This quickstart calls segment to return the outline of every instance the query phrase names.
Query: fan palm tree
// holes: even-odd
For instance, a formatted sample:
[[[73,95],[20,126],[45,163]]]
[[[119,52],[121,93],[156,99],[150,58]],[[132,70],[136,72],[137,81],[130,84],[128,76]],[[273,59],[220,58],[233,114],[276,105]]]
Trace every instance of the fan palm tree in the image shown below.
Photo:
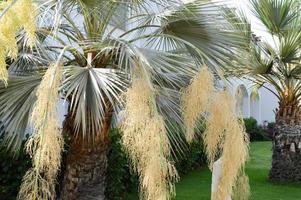
[[[252,5],[254,14],[264,27],[269,35],[269,42],[260,40],[260,38],[255,35],[247,35],[250,48],[249,55],[250,63],[252,63],[238,69],[235,69],[230,73],[238,75],[243,75],[254,82],[256,88],[264,87],[274,94],[279,99],[279,106],[277,110],[276,122],[282,124],[299,123],[300,121],[299,113],[300,109],[300,100],[301,92],[300,88],[301,84],[300,77],[300,45],[301,40],[300,27],[301,23],[300,6],[300,2],[292,0],[279,0],[275,1],[269,0],[250,0]],[[245,18],[241,16],[244,25],[239,28],[242,30],[250,29],[250,26]],[[273,90],[268,86],[273,86],[274,90]]]
[[[36,104],[40,105],[36,94],[43,91],[43,87],[52,87],[53,84],[44,84],[47,78],[56,76],[58,72],[53,72],[52,76],[47,76],[51,68],[51,63],[56,63],[54,67],[63,69],[63,74],[57,92],[68,104],[68,111],[64,120],[62,133],[68,146],[67,156],[64,162],[63,181],[61,192],[61,199],[84,199],[103,196],[105,186],[106,162],[106,155],[110,144],[108,133],[110,128],[127,117],[122,115],[124,93],[137,78],[146,80],[155,93],[155,103],[156,111],[163,117],[167,128],[173,124],[182,124],[179,105],[179,90],[189,84],[190,79],[195,75],[200,65],[208,65],[213,71],[219,68],[230,67],[240,61],[233,56],[244,43],[244,39],[225,18],[223,14],[216,5],[206,1],[196,1],[192,3],[184,3],[179,0],[158,0],[154,1],[146,0],[95,0],[91,1],[79,0],[61,0],[43,1],[36,1],[39,11],[37,33],[37,41],[34,48],[27,48],[24,44],[24,36],[21,31],[18,36],[19,55],[16,59],[8,62],[9,78],[6,86],[2,84],[0,90],[0,120],[3,126],[2,133],[5,137],[6,145],[11,149],[17,151],[28,130],[32,113]],[[168,136],[169,142],[181,145],[180,137],[170,133]]]
[[[300,1],[290,0],[251,0],[252,8],[253,13],[261,23],[269,36],[267,41],[262,41],[255,35],[246,35],[246,46],[250,47],[248,52],[243,53],[249,56],[250,63],[240,68],[230,70],[229,73],[244,77],[253,81],[254,85],[253,95],[255,95],[259,87],[264,87],[275,95],[278,99],[279,104],[276,110],[276,134],[283,134],[288,132],[301,123],[301,109],[300,105],[301,95],[301,46],[301,6]],[[282,144],[275,137],[273,161],[273,166],[271,171],[270,178],[274,179],[273,170],[275,164],[280,163],[275,159],[280,151],[278,148],[282,148]],[[240,16],[242,25],[238,27],[242,30],[250,30],[250,26],[245,17]],[[278,166],[275,174],[279,174],[277,170],[282,167],[288,167],[282,163]],[[281,155],[289,156],[284,153],[281,150]],[[236,15],[233,11],[231,15]],[[295,157],[289,157],[294,160]],[[287,129],[287,131],[282,131]]]

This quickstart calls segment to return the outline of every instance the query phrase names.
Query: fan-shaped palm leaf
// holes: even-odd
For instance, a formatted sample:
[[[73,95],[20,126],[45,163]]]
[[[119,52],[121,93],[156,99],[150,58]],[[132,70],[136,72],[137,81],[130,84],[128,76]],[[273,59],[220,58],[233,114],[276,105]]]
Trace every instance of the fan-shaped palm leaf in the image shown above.
[[[29,126],[29,120],[32,109],[34,104],[36,100],[36,91],[41,81],[42,77],[41,75],[34,75],[36,76],[14,77],[10,77],[9,81],[9,85],[6,87],[3,85],[0,86],[0,120],[2,128],[0,134],[2,135],[4,134],[6,141],[8,147],[14,151],[17,152],[19,149],[23,140],[24,140],[26,134],[30,133]]]

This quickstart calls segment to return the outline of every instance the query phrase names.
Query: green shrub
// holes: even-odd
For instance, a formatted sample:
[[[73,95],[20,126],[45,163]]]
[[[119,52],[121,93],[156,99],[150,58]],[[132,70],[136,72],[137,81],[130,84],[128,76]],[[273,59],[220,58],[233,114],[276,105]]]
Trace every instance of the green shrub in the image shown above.
[[[109,133],[111,144],[108,156],[108,163],[106,195],[109,200],[119,200],[124,199],[125,194],[130,192],[137,191],[138,185],[138,178],[136,174],[131,171],[127,156],[122,147],[121,140],[121,134],[117,129],[113,129]],[[24,151],[21,151],[18,157],[14,158],[2,148],[0,152],[0,193],[1,199],[10,200],[16,199],[16,198],[22,178],[31,165],[31,161]],[[199,167],[205,163],[206,159],[200,136],[193,143],[189,145],[186,143],[181,145],[187,147],[182,149],[181,153],[177,153],[178,156],[175,159],[175,165],[180,175],[186,174],[190,171]]]
[[[7,151],[5,147],[1,146],[0,151],[0,195],[0,199],[7,200],[12,200],[16,199],[22,179],[27,170],[30,168],[31,164],[30,158],[29,157],[23,150],[19,152],[19,154],[15,157],[9,153]],[[2,139],[1,138],[0,141],[0,145],[2,141]],[[23,143],[22,148],[22,150],[24,145]]]
[[[119,200],[124,199],[125,193],[133,193],[137,192],[138,188],[138,178],[136,174],[130,170],[130,167],[126,153],[124,153],[121,142],[121,133],[117,130],[113,130],[110,132],[111,146],[110,152],[108,156],[108,166],[107,182],[106,195],[109,200]],[[181,152],[174,152],[175,160],[175,166],[180,176],[186,174],[191,171],[197,168],[206,163],[206,158],[202,142],[200,135],[192,144],[188,145],[187,143],[183,142]],[[175,147],[172,149],[176,149]]]
[[[269,138],[272,139],[274,134],[275,128],[276,123],[274,122],[269,122],[267,126],[266,131],[268,135]]]
[[[196,133],[196,137],[191,144],[187,144],[185,137],[181,128],[174,125],[171,134],[180,138],[181,142],[181,144],[175,144],[171,143],[173,151],[172,150],[175,162],[175,166],[180,176],[188,173],[189,172],[206,164],[206,155],[202,139],[202,136],[201,136],[204,131],[205,127],[205,120],[200,120],[197,128],[195,129]]]
[[[187,150],[184,150],[184,154],[175,159],[176,160],[175,165],[176,168],[180,176],[183,175],[187,174],[189,172],[206,164],[206,156],[201,139],[200,138],[196,140],[191,144],[189,146],[187,143],[188,147]]]
[[[130,192],[133,188],[137,188],[138,183],[138,179],[135,174],[130,172],[130,168],[128,160],[126,155],[122,148],[121,139],[121,133],[116,129],[112,129],[109,134],[111,143],[110,150],[108,156],[108,165],[106,181],[107,181],[106,190],[106,197],[110,200],[119,200],[124,199],[126,192]]]
[[[245,118],[244,121],[246,129],[246,131],[249,135],[250,139],[250,141],[264,141],[269,140],[269,139],[266,132],[265,131],[262,127],[258,125],[257,120],[251,117],[249,118]]]

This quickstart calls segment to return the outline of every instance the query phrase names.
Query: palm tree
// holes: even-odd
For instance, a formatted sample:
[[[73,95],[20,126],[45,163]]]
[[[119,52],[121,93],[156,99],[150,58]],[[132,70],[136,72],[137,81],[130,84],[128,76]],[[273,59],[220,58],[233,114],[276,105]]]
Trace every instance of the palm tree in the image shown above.
[[[217,71],[217,67],[229,67],[240,61],[233,56],[244,43],[244,39],[227,21],[218,6],[206,1],[196,1],[192,3],[184,3],[179,0],[119,0],[95,0],[91,1],[77,0],[62,0],[60,1],[36,1],[39,9],[36,46],[32,48],[26,47],[23,33],[19,32],[18,39],[19,56],[8,65],[9,77],[7,86],[2,84],[0,90],[0,119],[3,127],[2,132],[6,139],[6,145],[11,149],[17,151],[26,133],[31,117],[39,122],[41,116],[46,119],[42,124],[50,123],[54,120],[49,108],[56,109],[52,102],[62,98],[68,103],[68,111],[64,120],[62,133],[68,148],[67,155],[64,160],[63,181],[60,193],[61,199],[83,199],[104,196],[107,152],[110,145],[108,130],[119,121],[127,118],[123,111],[124,103],[124,93],[128,88],[132,88],[136,80],[142,80],[151,90],[154,102],[151,109],[164,119],[167,129],[174,124],[182,124],[179,105],[179,89],[186,87],[201,65],[206,65]],[[35,180],[35,184],[45,190],[38,190],[37,194],[28,194],[32,199],[45,194],[53,193],[54,187],[47,189],[42,187],[49,187],[43,180],[49,180],[52,185],[56,183],[48,172],[51,167],[44,166],[38,176],[44,178],[41,182],[31,176],[35,170],[25,176],[24,185],[28,184]],[[35,131],[32,137],[36,148],[28,148],[35,160],[38,151],[44,143],[34,137],[39,134]],[[173,146],[181,146],[180,137],[167,131],[167,143],[177,143]],[[35,121],[34,129],[43,130],[45,143],[53,137],[60,137],[53,134],[45,135],[44,125],[38,126]],[[61,138],[51,143],[56,148],[61,148]],[[60,150],[52,150],[58,153],[50,158],[60,160]],[[21,196],[32,189],[25,187]],[[42,98],[43,91],[51,96]],[[170,161],[168,149],[165,158]],[[55,133],[58,129],[51,127]],[[51,98],[58,94],[59,98]],[[166,193],[164,199],[169,198]],[[61,69],[63,74],[59,75]]]
[[[249,63],[239,69],[234,69],[228,73],[244,77],[253,81],[255,89],[254,95],[259,87],[264,87],[271,92],[278,98],[279,104],[276,110],[276,126],[280,129],[276,132],[282,132],[280,127],[284,127],[289,132],[289,128],[301,123],[300,111],[301,111],[300,103],[301,97],[301,78],[300,73],[301,61],[300,57],[301,47],[301,34],[300,30],[301,24],[300,5],[300,1],[290,0],[251,0],[252,8],[254,14],[261,23],[269,36],[267,41],[263,41],[255,35],[247,35],[246,44],[250,46],[249,52],[244,52],[246,55],[249,54]],[[251,29],[245,17],[241,16],[242,25],[239,29],[243,30]],[[274,143],[274,154],[277,152],[278,142]],[[275,159],[277,156],[273,156]]]

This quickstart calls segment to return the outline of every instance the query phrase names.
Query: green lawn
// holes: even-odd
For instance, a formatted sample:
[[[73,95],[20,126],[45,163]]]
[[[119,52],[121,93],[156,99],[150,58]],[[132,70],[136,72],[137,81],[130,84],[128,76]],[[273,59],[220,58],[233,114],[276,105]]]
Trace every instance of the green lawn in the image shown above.
[[[271,163],[271,142],[256,142],[251,144],[250,160],[247,165],[247,173],[249,176],[251,188],[251,194],[252,192],[251,200],[301,200],[301,185],[295,184],[274,184],[267,181],[268,174]],[[210,195],[211,173],[207,168],[196,170],[183,177],[177,185],[177,195],[176,200],[210,200]],[[137,194],[129,194],[126,200],[137,200]]]

